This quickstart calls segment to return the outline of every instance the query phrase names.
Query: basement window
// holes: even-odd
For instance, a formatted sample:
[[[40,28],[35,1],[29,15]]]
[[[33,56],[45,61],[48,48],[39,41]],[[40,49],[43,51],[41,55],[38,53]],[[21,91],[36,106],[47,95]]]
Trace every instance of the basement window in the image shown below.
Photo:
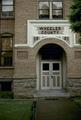
[[[0,91],[11,91],[11,82],[10,81],[6,81],[4,82],[0,82]]]

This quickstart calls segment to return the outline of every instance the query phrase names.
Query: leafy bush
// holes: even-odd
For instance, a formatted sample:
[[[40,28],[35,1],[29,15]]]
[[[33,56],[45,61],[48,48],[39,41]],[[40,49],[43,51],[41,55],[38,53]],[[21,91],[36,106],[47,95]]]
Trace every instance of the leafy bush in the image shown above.
[[[13,92],[9,91],[5,92],[6,91],[0,91],[0,98],[7,99],[12,99],[13,97]]]

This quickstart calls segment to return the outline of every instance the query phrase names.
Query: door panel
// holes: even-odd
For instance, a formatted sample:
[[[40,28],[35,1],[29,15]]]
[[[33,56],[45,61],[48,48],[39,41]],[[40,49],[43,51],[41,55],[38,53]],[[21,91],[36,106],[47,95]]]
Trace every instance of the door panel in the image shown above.
[[[52,62],[43,61],[42,63],[41,61],[41,89],[60,89],[61,87],[61,62],[55,61],[57,62],[53,61],[55,62],[50,61]]]
[[[48,62],[45,62],[41,63],[41,88],[44,89],[49,89],[50,87],[50,63]]]
[[[52,89],[60,89],[61,87],[61,62],[51,62],[52,66],[51,64],[52,68],[51,72],[53,77],[52,81],[53,85],[52,83]]]

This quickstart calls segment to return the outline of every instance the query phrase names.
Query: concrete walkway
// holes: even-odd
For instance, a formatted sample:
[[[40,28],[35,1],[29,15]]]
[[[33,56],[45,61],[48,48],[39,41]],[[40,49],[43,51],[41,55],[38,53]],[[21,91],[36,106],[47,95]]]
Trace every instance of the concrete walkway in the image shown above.
[[[68,99],[61,99],[53,100],[55,99],[51,100],[43,100],[39,99],[37,103],[36,116],[36,120],[81,120],[81,108],[80,108],[72,101]]]

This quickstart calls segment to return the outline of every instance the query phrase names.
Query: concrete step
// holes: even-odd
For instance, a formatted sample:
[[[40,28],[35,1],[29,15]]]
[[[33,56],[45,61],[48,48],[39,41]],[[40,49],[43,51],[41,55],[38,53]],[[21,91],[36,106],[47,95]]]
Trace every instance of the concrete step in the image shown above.
[[[70,97],[70,93],[69,93],[64,90],[41,90],[39,91],[35,91],[34,96],[35,97]]]

